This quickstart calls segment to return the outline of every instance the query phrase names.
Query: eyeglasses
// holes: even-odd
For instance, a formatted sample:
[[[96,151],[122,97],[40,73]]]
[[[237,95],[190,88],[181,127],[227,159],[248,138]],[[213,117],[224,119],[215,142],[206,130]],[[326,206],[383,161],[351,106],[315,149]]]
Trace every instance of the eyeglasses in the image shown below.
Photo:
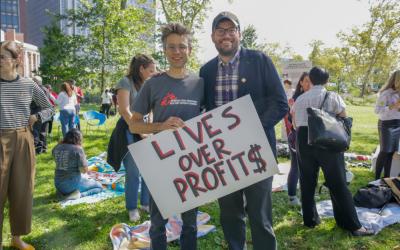
[[[188,48],[188,46],[187,45],[183,45],[183,44],[178,46],[174,45],[168,45],[166,46],[166,50],[173,51],[179,50],[179,51],[183,52],[187,50]]]
[[[224,36],[226,33],[231,36],[236,34],[238,30],[238,28],[236,27],[233,27],[225,29],[223,28],[216,28],[215,30],[215,34],[219,36]]]

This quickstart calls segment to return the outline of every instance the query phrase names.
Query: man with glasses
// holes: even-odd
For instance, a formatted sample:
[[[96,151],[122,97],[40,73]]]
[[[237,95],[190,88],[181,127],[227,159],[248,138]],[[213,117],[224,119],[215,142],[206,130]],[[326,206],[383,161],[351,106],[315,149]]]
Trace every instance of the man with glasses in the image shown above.
[[[238,18],[231,12],[222,12],[214,18],[212,25],[212,39],[219,54],[200,69],[200,76],[204,79],[205,89],[205,103],[207,110],[210,110],[248,94],[250,94],[263,126],[273,153],[276,155],[276,141],[274,127],[284,116],[288,111],[287,99],[277,72],[270,58],[261,52],[240,47],[240,27]],[[245,215],[248,214],[251,229],[253,250],[270,249],[276,249],[276,239],[272,227],[272,206],[271,202],[272,177],[266,179],[241,190],[237,191],[219,199],[220,213],[220,220],[226,240],[230,250],[241,250],[246,248],[246,228]]]
[[[143,86],[135,99],[134,110],[129,127],[131,132],[137,134],[143,134],[156,133],[170,129],[174,130],[184,126],[184,121],[188,120],[199,115],[203,101],[204,95],[204,85],[203,80],[196,75],[187,71],[186,66],[192,49],[191,44],[192,37],[188,29],[179,23],[172,23],[162,27],[162,34],[161,38],[163,45],[164,52],[169,64],[168,70],[164,73],[149,79]],[[150,208],[151,226],[149,232],[151,240],[151,249],[160,250],[167,250],[167,241],[165,225],[168,219],[163,219],[155,201],[150,197]],[[180,248],[186,250],[195,250],[197,247],[197,231],[196,218],[197,208],[181,213],[183,224],[180,239]],[[152,110],[153,118],[153,123],[145,123],[142,117]]]

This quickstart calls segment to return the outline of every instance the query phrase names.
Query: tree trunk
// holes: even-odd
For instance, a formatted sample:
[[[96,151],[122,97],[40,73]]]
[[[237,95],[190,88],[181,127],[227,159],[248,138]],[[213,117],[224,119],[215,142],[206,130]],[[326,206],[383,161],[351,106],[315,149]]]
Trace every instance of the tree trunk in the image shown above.
[[[360,97],[362,98],[364,96],[366,89],[367,82],[369,79],[370,74],[372,70],[372,68],[375,64],[377,59],[377,52],[378,48],[376,46],[372,56],[371,60],[368,66],[368,68],[364,75],[362,82],[363,83],[362,88],[362,92],[361,90]]]
[[[104,17],[103,21],[102,32],[103,32],[102,36],[103,36],[101,56],[101,92],[102,94],[104,90],[105,80],[105,69],[106,63],[105,59],[106,53],[106,34],[105,36],[106,22]]]
[[[363,86],[361,90],[360,97],[364,97],[367,86],[367,83],[369,79],[369,75],[371,74],[372,69],[372,65],[376,64],[375,63],[375,61],[369,64],[367,72],[365,72],[365,74],[362,80]]]

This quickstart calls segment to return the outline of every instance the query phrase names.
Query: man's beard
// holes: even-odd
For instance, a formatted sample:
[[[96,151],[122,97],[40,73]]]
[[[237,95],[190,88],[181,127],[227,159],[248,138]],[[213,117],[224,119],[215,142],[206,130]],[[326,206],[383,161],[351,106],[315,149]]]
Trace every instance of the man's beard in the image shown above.
[[[223,56],[234,56],[238,50],[238,47],[234,48],[233,48],[229,50],[228,51],[221,48],[216,48],[220,55]]]

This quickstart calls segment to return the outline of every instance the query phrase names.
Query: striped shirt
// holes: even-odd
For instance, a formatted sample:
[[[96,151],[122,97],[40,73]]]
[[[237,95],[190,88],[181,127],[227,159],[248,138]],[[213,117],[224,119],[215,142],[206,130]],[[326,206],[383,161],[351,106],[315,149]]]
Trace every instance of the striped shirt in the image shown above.
[[[8,81],[0,79],[0,129],[9,129],[22,128],[28,126],[29,118],[31,114],[30,105],[32,101],[42,109],[37,113],[41,121],[48,121],[54,113],[54,109],[47,98],[44,92],[32,80],[25,78],[21,78],[18,76],[16,80]]]
[[[378,93],[378,97],[375,108],[375,113],[379,115],[379,119],[382,120],[389,120],[400,119],[400,110],[396,109],[389,110],[389,106],[394,104],[400,100],[400,93],[390,88]]]
[[[292,107],[292,113],[294,113],[294,118],[296,127],[304,126],[308,126],[308,120],[307,107],[321,108],[320,107],[327,92],[324,86],[317,85],[314,86],[308,91],[298,97]],[[337,93],[333,92],[329,92],[329,95],[326,100],[324,104],[323,110],[329,113],[335,114],[339,114],[345,110],[346,105],[341,97]]]
[[[224,63],[219,57],[218,60],[218,68],[215,89],[215,103],[217,107],[234,100],[237,99],[239,74],[240,48],[235,55],[228,63]]]

